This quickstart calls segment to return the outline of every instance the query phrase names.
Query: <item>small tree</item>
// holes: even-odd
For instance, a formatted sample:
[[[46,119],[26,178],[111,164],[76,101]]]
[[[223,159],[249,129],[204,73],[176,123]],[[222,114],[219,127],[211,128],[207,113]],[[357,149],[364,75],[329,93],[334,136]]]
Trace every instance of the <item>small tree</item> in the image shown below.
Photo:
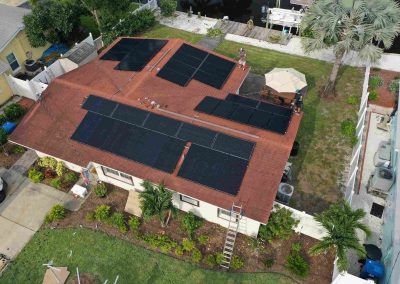
[[[8,137],[7,139],[7,135],[4,129],[2,128],[0,128],[0,146],[5,145],[3,144],[7,143]]]
[[[315,216],[315,220],[319,222],[327,230],[327,235],[320,241],[310,249],[310,254],[315,255],[328,252],[329,251],[334,251],[338,258],[337,263],[340,271],[346,271],[349,265],[347,258],[347,251],[351,249],[354,250],[362,257],[366,255],[365,248],[360,244],[356,230],[358,229],[364,232],[368,236],[371,234],[370,229],[361,221],[364,217],[366,213],[361,209],[353,210],[346,201],[343,200],[332,205],[324,212]]]
[[[158,216],[162,227],[166,227],[172,214],[176,214],[176,209],[172,203],[172,192],[166,189],[163,183],[157,184],[159,185],[154,185],[148,181],[143,181],[142,185],[145,189],[144,191],[139,193],[140,202],[140,206],[142,210],[144,219],[148,219],[154,216]],[[166,218],[164,214],[168,213]]]
[[[175,0],[160,0],[160,6],[161,14],[164,16],[168,17],[173,15],[176,10],[177,6],[177,1]]]

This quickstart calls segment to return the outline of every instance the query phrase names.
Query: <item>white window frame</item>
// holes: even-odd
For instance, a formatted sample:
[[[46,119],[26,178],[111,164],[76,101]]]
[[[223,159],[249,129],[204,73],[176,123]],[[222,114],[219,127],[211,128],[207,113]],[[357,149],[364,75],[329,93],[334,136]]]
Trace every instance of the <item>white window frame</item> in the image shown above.
[[[197,200],[188,196],[180,194],[180,200],[183,202],[190,204],[194,206],[199,207],[199,200]]]
[[[227,210],[228,209],[218,208],[217,213],[217,217],[218,217],[225,220],[230,221],[231,215],[231,211]],[[238,218],[239,218],[237,214],[236,218],[236,222],[238,222]]]
[[[121,172],[117,170],[108,167],[102,166],[101,167],[102,171],[105,176],[109,177],[114,179],[125,183],[130,185],[134,185],[133,179],[132,176],[129,175]]]
[[[21,66],[17,58],[13,52],[12,52],[7,55],[6,56],[6,60],[10,67],[13,73],[14,74],[20,71],[21,67]],[[9,63],[8,56],[9,56],[12,55],[15,59],[14,61],[10,62]],[[18,65],[19,66],[15,69],[12,68],[11,64],[14,63],[15,61]]]

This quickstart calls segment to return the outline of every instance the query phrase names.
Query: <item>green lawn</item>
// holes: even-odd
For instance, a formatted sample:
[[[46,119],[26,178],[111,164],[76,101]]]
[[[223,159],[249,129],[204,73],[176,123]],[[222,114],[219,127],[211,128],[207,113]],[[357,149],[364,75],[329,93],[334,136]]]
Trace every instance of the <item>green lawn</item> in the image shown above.
[[[300,153],[292,162],[294,163],[295,191],[293,206],[311,213],[320,211],[327,207],[327,203],[335,202],[341,195],[339,181],[345,165],[348,161],[348,156],[351,151],[350,141],[342,136],[340,130],[340,123],[347,118],[355,118],[358,105],[351,105],[346,102],[347,97],[352,95],[361,96],[363,75],[363,70],[346,66],[342,68],[337,87],[338,97],[326,99],[319,98],[318,91],[325,83],[331,70],[332,65],[323,61],[285,54],[266,49],[249,46],[228,41],[224,41],[215,51],[233,58],[238,59],[238,49],[243,46],[247,52],[247,60],[253,72],[261,75],[276,67],[292,67],[305,74],[308,82],[308,92],[304,102],[304,113],[297,139],[300,143]]]
[[[290,279],[279,274],[269,273],[225,273],[202,269],[187,262],[183,262],[162,254],[155,253],[122,240],[97,232],[86,229],[45,229],[36,233],[33,238],[20,254],[12,265],[8,268],[0,279],[1,284],[32,283],[41,283],[46,269],[41,265],[53,259],[55,266],[67,266],[74,276],[77,266],[81,274],[86,273],[96,276],[99,283],[104,283],[108,278],[108,283],[112,283],[119,274],[119,284],[146,283],[266,283],[272,284],[276,283],[289,284],[294,282]],[[68,256],[72,250],[72,257]]]
[[[156,24],[153,28],[146,32],[141,35],[142,36],[150,38],[179,38],[185,40],[189,42],[194,43],[198,42],[199,40],[203,38],[203,35],[188,32],[181,30],[168,27],[160,24]]]

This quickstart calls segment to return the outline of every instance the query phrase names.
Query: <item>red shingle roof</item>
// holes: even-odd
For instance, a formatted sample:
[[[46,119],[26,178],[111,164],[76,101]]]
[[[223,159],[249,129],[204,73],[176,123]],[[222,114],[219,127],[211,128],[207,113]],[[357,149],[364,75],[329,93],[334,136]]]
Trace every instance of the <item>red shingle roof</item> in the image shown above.
[[[11,141],[76,164],[85,167],[92,161],[153,182],[164,181],[167,187],[181,193],[228,210],[234,202],[243,206],[244,214],[248,217],[263,223],[267,222],[272,207],[285,165],[288,159],[302,116],[294,114],[286,135],[281,135],[226,120],[194,111],[198,103],[207,95],[223,99],[229,93],[237,93],[249,70],[234,69],[223,88],[219,90],[194,80],[184,87],[171,83],[156,76],[158,71],[184,42],[178,39],[171,39],[141,72],[133,72],[114,70],[118,62],[97,59],[54,80],[42,95],[42,100],[36,104],[24,118],[11,136]],[[257,142],[238,194],[233,196],[184,179],[177,176],[176,172],[169,174],[77,142],[69,139],[88,111],[80,107],[89,93],[157,113],[244,139]],[[150,109],[140,103],[139,99],[146,97],[164,106],[162,109]],[[165,57],[161,58],[166,50],[170,50]],[[208,122],[208,124],[201,123],[199,120]],[[154,69],[149,68],[156,64]]]

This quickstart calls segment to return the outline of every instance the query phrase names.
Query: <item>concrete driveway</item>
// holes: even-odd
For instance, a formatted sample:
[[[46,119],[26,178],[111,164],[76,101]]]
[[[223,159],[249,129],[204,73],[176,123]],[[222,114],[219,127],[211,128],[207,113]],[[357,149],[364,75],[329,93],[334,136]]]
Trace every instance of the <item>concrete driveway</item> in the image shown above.
[[[0,167],[0,175],[5,179],[8,184],[7,197],[0,206],[0,253],[4,254],[13,260],[22,249],[29,241],[42,224],[45,216],[54,205],[61,203],[68,198],[67,194],[50,187],[43,184],[35,184],[30,182],[29,179],[12,169],[7,170]]]

